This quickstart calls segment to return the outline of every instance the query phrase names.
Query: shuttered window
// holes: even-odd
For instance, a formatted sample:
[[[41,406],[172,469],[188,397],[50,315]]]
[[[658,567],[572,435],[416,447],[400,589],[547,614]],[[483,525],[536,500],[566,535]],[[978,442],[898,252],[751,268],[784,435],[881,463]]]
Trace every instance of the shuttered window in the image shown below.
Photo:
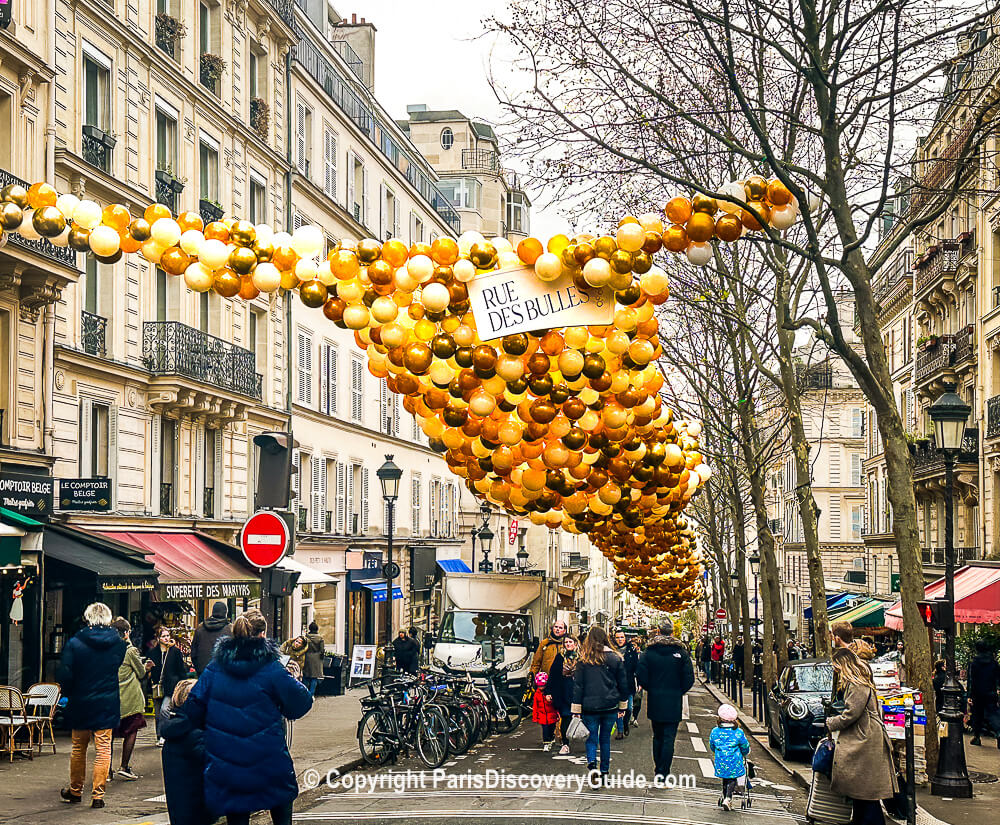
[[[323,533],[325,528],[325,515],[326,509],[325,505],[327,494],[327,466],[325,458],[321,456],[314,456],[312,460],[312,473],[311,526],[312,532]]]
[[[364,373],[363,360],[357,355],[353,353],[352,358],[351,387],[352,404],[351,411],[351,417],[353,421],[361,422],[363,413],[363,385]]]
[[[338,461],[336,467],[336,493],[335,532],[342,535],[346,533],[347,515],[346,482],[346,477],[349,467],[344,463]]]
[[[862,484],[862,457],[860,453],[851,453],[851,486],[856,487],[860,487]]]
[[[324,130],[324,191],[331,199],[336,200],[337,182],[337,134],[326,124]]]
[[[298,365],[297,384],[297,401],[302,404],[311,405],[312,401],[311,389],[312,385],[312,341],[311,334],[300,328],[297,335],[297,361]]]
[[[338,393],[337,380],[339,353],[337,346],[330,343],[324,343],[321,349],[320,400],[321,411],[328,415],[336,415],[338,411]]]
[[[831,445],[829,449],[828,465],[829,481],[831,485],[839,485],[841,482],[841,457],[839,445]]]
[[[419,474],[414,473],[411,478],[411,527],[412,535],[416,536],[420,534],[421,481],[421,478]]]
[[[299,172],[303,174],[308,174],[307,141],[306,128],[308,108],[300,101],[296,101],[296,159]]]
[[[829,524],[830,540],[836,541],[841,539],[841,498],[838,496],[831,496],[829,502]]]
[[[361,501],[361,518],[360,531],[362,535],[367,535],[369,527],[370,510],[369,505],[369,471],[367,467],[361,467],[361,489],[360,493]]]

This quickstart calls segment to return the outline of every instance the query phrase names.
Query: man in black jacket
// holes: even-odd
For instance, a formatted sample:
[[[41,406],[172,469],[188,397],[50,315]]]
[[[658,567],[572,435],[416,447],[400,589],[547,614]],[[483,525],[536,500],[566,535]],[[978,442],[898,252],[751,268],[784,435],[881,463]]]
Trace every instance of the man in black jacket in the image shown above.
[[[683,642],[671,635],[672,628],[667,626],[659,628],[659,634],[653,637],[639,659],[636,671],[637,682],[646,692],[647,714],[653,728],[653,762],[656,775],[665,778],[670,772],[677,729],[682,717],[683,697],[694,685],[694,669],[689,653]]]
[[[636,669],[638,664],[639,654],[638,649],[626,636],[623,630],[619,629],[615,632],[614,641],[619,653],[623,658],[629,695],[628,696],[628,705],[624,719],[624,723],[617,732],[616,738],[621,739],[629,733],[630,727],[633,722],[634,699],[636,691]]]
[[[1000,683],[1000,667],[997,662],[996,654],[992,652],[985,640],[979,640],[975,643],[976,655],[971,661],[968,670],[968,694],[972,704],[971,715],[971,724],[973,732],[972,745],[981,745],[980,735],[983,729],[991,727],[990,720],[996,716],[998,700],[998,683]],[[998,737],[998,747],[1000,747],[1000,730],[993,730]]]
[[[397,638],[392,644],[397,671],[409,674],[416,674],[418,670],[420,649],[419,644],[401,628]]]
[[[225,602],[217,601],[212,608],[212,615],[204,620],[196,629],[193,635],[190,652],[193,667],[199,676],[204,672],[212,658],[214,647],[219,638],[231,635],[232,626],[228,618],[228,610]]]

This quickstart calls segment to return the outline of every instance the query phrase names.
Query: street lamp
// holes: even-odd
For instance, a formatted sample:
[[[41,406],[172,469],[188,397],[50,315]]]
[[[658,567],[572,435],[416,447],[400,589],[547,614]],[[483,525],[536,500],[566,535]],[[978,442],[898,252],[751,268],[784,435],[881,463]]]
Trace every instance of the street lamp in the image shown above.
[[[516,555],[516,564],[520,573],[525,574],[528,567],[529,555],[525,547],[525,538],[528,527],[518,527],[518,539],[519,543]]]
[[[479,566],[479,571],[483,573],[491,573],[493,570],[493,566],[489,559],[489,555],[491,551],[492,540],[494,539],[494,534],[487,523],[482,526],[478,533],[484,559]]]
[[[760,555],[756,553],[747,558],[754,580],[754,638],[757,639],[759,634],[758,617],[759,588],[758,581],[760,562]]]
[[[480,506],[480,514],[482,518],[482,524],[477,527],[474,525],[471,530],[472,550],[472,570],[476,571],[476,540],[483,537],[483,531],[487,529],[489,519],[492,514],[491,508],[486,502],[482,502]],[[492,531],[489,538],[493,537]]]
[[[955,798],[972,798],[972,789],[965,758],[963,730],[962,690],[956,678],[954,615],[955,598],[954,593],[955,555],[953,533],[954,507],[953,497],[954,489],[953,467],[956,456],[961,448],[967,420],[972,408],[955,393],[956,384],[950,382],[945,384],[943,393],[927,410],[935,426],[936,445],[945,459],[945,600],[944,609],[945,655],[947,678],[942,688],[942,707],[939,715],[948,725],[948,734],[941,743],[936,773],[931,782],[931,794]]]
[[[393,582],[397,572],[393,562],[393,546],[394,508],[398,495],[402,471],[393,461],[393,455],[386,455],[384,463],[376,472],[382,488],[382,496],[386,505],[387,560],[382,569],[386,580],[386,613],[385,626],[386,630],[385,661],[388,664],[392,642],[392,624]]]

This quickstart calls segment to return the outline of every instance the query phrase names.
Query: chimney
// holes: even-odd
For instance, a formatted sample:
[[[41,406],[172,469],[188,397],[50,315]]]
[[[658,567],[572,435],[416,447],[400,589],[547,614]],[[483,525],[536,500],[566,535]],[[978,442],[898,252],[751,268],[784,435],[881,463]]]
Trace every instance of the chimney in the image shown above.
[[[356,25],[358,21],[357,20],[357,15],[356,13],[352,13],[352,15],[351,19],[352,25]]]

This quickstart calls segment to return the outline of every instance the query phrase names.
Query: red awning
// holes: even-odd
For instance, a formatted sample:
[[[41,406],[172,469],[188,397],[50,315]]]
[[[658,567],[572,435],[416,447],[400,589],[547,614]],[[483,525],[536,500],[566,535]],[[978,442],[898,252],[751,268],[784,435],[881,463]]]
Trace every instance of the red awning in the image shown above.
[[[987,623],[1000,623],[1000,567],[990,567],[970,565],[960,568],[955,574],[955,622],[972,624]],[[896,630],[903,630],[901,602],[896,602],[885,614],[886,626]],[[944,598],[945,583],[942,577],[925,587],[924,599]]]
[[[159,576],[158,591],[170,585],[191,585],[187,589],[173,588],[184,599],[184,593],[189,593],[188,598],[222,598],[234,595],[245,595],[245,588],[238,593],[222,592],[216,586],[225,583],[252,583],[254,594],[259,592],[260,577],[253,569],[229,557],[221,547],[228,546],[189,531],[166,532],[117,531],[103,531],[103,535],[132,546],[149,556]],[[171,599],[177,594],[170,592]],[[234,554],[240,552],[233,547]]]

